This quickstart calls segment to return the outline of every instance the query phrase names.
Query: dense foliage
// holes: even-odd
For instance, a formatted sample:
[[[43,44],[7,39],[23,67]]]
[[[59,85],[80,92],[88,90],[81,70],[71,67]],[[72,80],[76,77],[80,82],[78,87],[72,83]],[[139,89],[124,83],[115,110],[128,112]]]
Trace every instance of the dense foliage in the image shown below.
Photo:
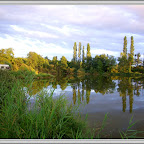
[[[123,51],[118,59],[118,65],[114,56],[106,55],[105,54],[97,55],[93,58],[92,55],[90,51],[91,48],[89,43],[88,42],[86,52],[84,47],[84,45],[82,49],[82,45],[80,41],[77,49],[77,44],[78,43],[74,42],[73,51],[73,57],[71,61],[68,61],[65,56],[62,56],[59,61],[55,55],[51,61],[46,55],[46,57],[42,57],[42,56],[34,52],[30,52],[28,53],[26,58],[14,57],[14,53],[12,48],[5,49],[1,49],[0,52],[0,64],[6,64],[10,65],[12,71],[23,71],[25,70],[32,71],[37,74],[41,73],[45,73],[57,76],[75,75],[79,76],[82,75],[93,74],[114,73],[126,73],[137,72],[135,71],[137,70],[132,68],[133,65],[137,65],[137,66],[143,62],[140,59],[140,53],[134,54],[134,39],[132,35],[131,38],[130,53],[127,52],[127,38],[125,35],[124,40]],[[143,72],[142,70],[138,70],[138,72]]]
[[[125,35],[124,39],[124,43],[123,52],[121,53],[119,58],[118,59],[119,63],[118,64],[118,72],[122,73],[126,73],[137,72],[143,73],[143,71],[135,67],[138,66],[140,64],[142,65],[143,64],[141,59],[140,61],[140,55],[141,57],[140,53],[134,54],[134,40],[133,36],[131,36],[130,51],[130,53],[127,53],[127,38]],[[135,55],[135,59],[134,57]]]

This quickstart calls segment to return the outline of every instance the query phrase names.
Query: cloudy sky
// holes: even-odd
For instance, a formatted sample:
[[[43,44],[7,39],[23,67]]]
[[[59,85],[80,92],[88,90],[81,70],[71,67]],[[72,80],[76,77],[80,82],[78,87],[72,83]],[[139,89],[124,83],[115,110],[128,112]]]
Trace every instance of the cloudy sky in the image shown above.
[[[43,56],[43,57],[48,56],[51,60],[53,56],[58,56],[58,60],[64,55],[68,60],[72,60],[74,42],[81,43],[86,48],[87,43],[90,43],[92,56],[98,55],[103,53],[111,55],[118,57],[122,51],[123,47],[123,40],[124,36],[127,36],[128,42],[128,53],[130,48],[130,37],[134,36],[135,53],[139,52],[143,55],[144,41],[144,5],[138,6],[140,5],[9,5],[0,5],[0,48],[13,48],[14,50],[15,57],[26,57],[29,51],[35,52]]]

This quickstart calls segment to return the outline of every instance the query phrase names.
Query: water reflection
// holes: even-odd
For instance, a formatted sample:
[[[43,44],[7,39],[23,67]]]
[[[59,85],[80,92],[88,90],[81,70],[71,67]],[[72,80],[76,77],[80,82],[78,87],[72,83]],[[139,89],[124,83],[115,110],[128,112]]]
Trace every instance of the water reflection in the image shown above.
[[[122,97],[123,111],[124,113],[126,109],[126,97],[129,96],[129,111],[131,114],[133,105],[134,88],[132,84],[132,78],[128,77],[123,77],[122,79],[121,77],[121,81],[120,79],[118,84],[119,88],[116,90],[118,90],[121,97]]]
[[[63,77],[65,78],[59,78],[44,80],[36,80],[31,84],[31,88],[29,88],[29,95],[34,95],[39,92],[44,88],[49,88],[47,87],[51,85],[54,89],[57,89],[59,84],[60,89],[64,92],[69,84],[71,87],[72,98],[73,104],[80,104],[84,102],[85,102],[88,104],[90,104],[91,100],[91,96],[92,92],[95,92],[95,96],[96,98],[98,93],[99,93],[105,96],[113,93],[118,92],[120,97],[122,97],[122,111],[124,112],[126,111],[126,107],[129,107],[129,112],[132,113],[133,108],[134,96],[140,96],[140,92],[143,87],[144,83],[144,79],[140,78],[135,79],[130,77],[107,77],[100,76],[98,77],[92,78],[94,77],[89,77],[81,79],[71,78]],[[129,104],[126,102],[129,101]]]
[[[74,99],[73,103],[75,104],[77,99],[76,96],[78,96],[78,104],[80,101],[84,101],[85,98],[87,104],[89,104],[90,100],[91,90],[94,90],[96,94],[97,93],[100,93],[104,95],[104,94],[113,93],[115,89],[116,85],[116,84],[113,80],[108,77],[97,77],[95,78],[87,78],[83,79],[80,81],[73,83],[73,87],[72,85],[73,91],[73,101]],[[86,91],[86,93],[83,92]],[[77,95],[75,94],[78,93]]]

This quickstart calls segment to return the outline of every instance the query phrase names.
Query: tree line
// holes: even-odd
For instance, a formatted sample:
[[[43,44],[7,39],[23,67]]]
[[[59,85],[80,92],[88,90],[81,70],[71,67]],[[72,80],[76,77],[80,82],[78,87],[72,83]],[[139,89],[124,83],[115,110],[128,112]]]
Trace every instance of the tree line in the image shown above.
[[[80,41],[77,49],[77,45],[75,41],[73,48],[73,58],[71,62],[70,67],[74,67],[75,69],[78,73],[78,74],[81,73],[88,73],[99,72],[97,73],[111,72],[111,71],[116,65],[116,58],[113,57],[115,56],[110,56],[107,54],[108,55],[103,54],[101,55],[97,55],[93,58],[91,55],[90,49],[90,45],[88,42],[86,51],[85,53],[85,49],[84,45],[82,50],[81,46],[81,42]]]
[[[49,73],[54,75],[57,74],[64,74],[62,73],[70,74],[72,71],[72,69],[68,67],[68,62],[67,60],[63,55],[60,60],[59,59],[58,61],[56,56],[51,60],[47,58],[49,57],[43,57],[40,55],[34,52],[30,52],[28,53],[26,58],[16,57],[14,57],[14,53],[12,48],[7,48],[9,49],[1,49],[0,52],[0,63],[2,64],[6,64],[10,65],[11,70],[15,71],[22,70],[26,70],[35,72],[36,74],[41,73]]]
[[[92,58],[90,50],[91,48],[89,43],[87,44],[86,51],[84,45],[83,47],[80,41],[78,45],[78,47],[76,42],[74,42],[73,51],[73,57],[71,61],[68,61],[65,56],[62,56],[59,61],[55,55],[51,61],[46,55],[46,57],[42,57],[42,56],[34,52],[30,52],[28,53],[26,58],[14,57],[14,53],[12,48],[5,49],[1,49],[0,52],[0,63],[3,64],[9,64],[12,70],[16,71],[20,70],[24,70],[26,69],[30,71],[34,71],[36,73],[47,73],[59,76],[62,75],[71,75],[75,74],[80,75],[84,75],[88,73],[107,73],[105,72],[112,73],[131,73],[131,71],[137,71],[137,69],[132,69],[132,65],[135,64],[138,66],[139,63],[141,63],[140,58],[140,53],[136,54],[134,54],[134,39],[132,35],[131,38],[130,53],[127,52],[127,38],[125,35],[124,39],[123,52],[120,53],[120,57],[118,59],[118,63],[116,62],[116,58],[107,54],[95,55],[97,56],[93,57]],[[142,69],[140,70],[144,72]]]
[[[142,60],[140,60],[140,55],[141,57],[140,53],[134,54],[134,39],[132,35],[131,38],[130,51],[128,54],[127,49],[127,38],[125,35],[124,40],[123,52],[121,52],[120,57],[118,59],[119,63],[118,64],[118,72],[127,73],[131,73],[132,71],[132,67],[133,65],[138,66],[141,62],[142,64]]]

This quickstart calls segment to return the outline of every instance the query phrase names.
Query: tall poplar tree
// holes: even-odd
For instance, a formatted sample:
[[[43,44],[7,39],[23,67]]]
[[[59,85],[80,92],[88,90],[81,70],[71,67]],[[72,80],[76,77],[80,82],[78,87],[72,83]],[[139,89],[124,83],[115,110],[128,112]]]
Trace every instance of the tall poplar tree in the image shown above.
[[[76,62],[77,62],[77,45],[75,41],[73,49],[73,61]]]
[[[81,42],[79,42],[79,47],[78,56],[80,63],[81,61]]]
[[[128,57],[129,65],[129,72],[131,72],[131,65],[133,64],[134,60],[134,40],[132,35],[131,37],[131,41],[130,50],[129,59]]]
[[[90,58],[91,57],[90,48],[90,44],[88,42],[87,47],[87,58]]]
[[[83,45],[82,57],[82,62],[84,63],[85,56],[84,47]]]
[[[131,36],[131,40],[130,53],[132,57],[132,63],[134,60],[134,40],[133,36]]]
[[[127,59],[127,37],[125,35],[124,39],[124,43],[123,52]]]
[[[122,72],[127,73],[129,68],[129,65],[127,57],[127,37],[125,36],[124,38],[123,51],[120,55],[120,57],[118,59],[119,63],[118,66],[119,72]]]

